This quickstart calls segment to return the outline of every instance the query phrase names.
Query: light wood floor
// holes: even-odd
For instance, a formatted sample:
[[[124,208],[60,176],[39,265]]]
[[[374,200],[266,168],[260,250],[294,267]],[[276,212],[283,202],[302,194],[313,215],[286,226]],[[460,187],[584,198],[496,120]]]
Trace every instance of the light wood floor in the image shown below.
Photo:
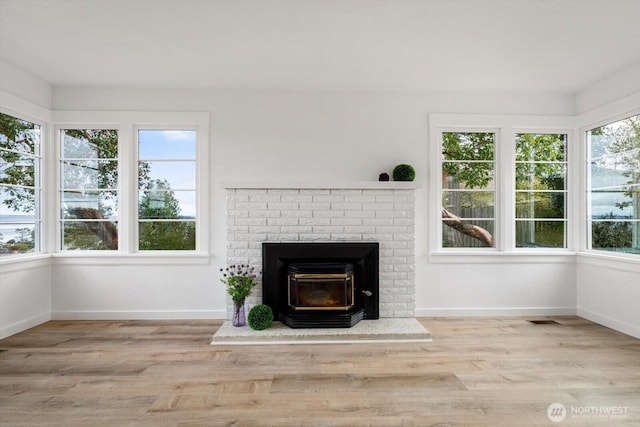
[[[533,325],[521,318],[419,318],[432,333],[433,343],[239,346],[209,346],[209,341],[221,321],[151,321],[51,322],[0,341],[0,426],[49,426],[149,425],[204,426],[340,426],[519,425],[640,425],[640,341],[576,317],[557,317],[558,325]],[[547,416],[547,407],[553,403],[563,403],[568,413],[564,421],[553,424]],[[617,418],[605,417],[601,411],[617,411]]]

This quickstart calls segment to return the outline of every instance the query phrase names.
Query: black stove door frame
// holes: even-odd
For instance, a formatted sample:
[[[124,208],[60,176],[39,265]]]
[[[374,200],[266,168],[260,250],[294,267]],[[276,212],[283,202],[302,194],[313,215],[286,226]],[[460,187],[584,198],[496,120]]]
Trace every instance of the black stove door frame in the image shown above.
[[[274,313],[274,318],[278,319],[281,313],[286,313],[290,309],[287,304],[286,283],[289,264],[299,262],[346,262],[354,265],[354,272],[355,296],[356,308],[364,308],[364,319],[379,319],[379,242],[302,242],[298,243],[264,242],[262,246],[262,286],[263,304],[270,306]]]

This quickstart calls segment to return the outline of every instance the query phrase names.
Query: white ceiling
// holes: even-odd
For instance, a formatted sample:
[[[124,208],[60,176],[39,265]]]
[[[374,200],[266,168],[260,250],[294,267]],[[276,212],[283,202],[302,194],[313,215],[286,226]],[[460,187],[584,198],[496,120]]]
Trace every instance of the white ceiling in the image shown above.
[[[573,93],[640,61],[640,0],[308,0],[239,0],[231,1],[175,0],[0,0],[0,58],[56,86],[102,86],[192,88],[240,88],[336,90],[529,91]]]

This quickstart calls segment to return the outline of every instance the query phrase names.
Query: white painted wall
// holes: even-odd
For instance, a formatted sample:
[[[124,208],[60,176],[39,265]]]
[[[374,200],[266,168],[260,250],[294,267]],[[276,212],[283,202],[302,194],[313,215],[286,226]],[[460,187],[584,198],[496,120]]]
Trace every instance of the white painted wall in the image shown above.
[[[25,261],[0,264],[0,339],[6,337],[50,320],[51,300],[51,260],[48,256]]]
[[[55,258],[53,273],[52,318],[57,319],[175,319],[224,318],[225,312],[223,286],[218,282],[219,278],[208,259],[195,259],[173,258],[137,260],[133,266],[125,257],[116,257],[107,261],[88,258]]]
[[[631,263],[603,257],[579,255],[577,266],[577,314],[585,318],[633,336],[640,338],[640,262]]]
[[[12,109],[17,110],[23,110],[19,105],[25,102],[31,103],[43,108],[50,109],[52,105],[52,87],[47,83],[23,71],[1,59],[0,60],[0,91],[5,91],[0,97],[5,98],[7,94],[16,96],[20,99],[17,102],[12,100]],[[8,103],[8,99],[0,99],[0,105]],[[26,107],[31,111],[33,108]]]

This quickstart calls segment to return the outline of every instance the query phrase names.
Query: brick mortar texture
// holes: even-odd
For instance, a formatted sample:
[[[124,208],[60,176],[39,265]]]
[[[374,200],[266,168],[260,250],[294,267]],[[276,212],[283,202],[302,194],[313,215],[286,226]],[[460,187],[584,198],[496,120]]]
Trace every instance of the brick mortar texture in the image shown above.
[[[390,318],[414,317],[415,313],[415,202],[413,190],[393,189],[227,189],[227,242],[226,246],[227,264],[249,264],[261,269],[261,243],[266,242],[288,242],[377,241],[380,245],[380,316]],[[248,301],[249,308],[262,302],[261,284],[257,285]],[[232,302],[227,298],[227,318],[231,318]]]

